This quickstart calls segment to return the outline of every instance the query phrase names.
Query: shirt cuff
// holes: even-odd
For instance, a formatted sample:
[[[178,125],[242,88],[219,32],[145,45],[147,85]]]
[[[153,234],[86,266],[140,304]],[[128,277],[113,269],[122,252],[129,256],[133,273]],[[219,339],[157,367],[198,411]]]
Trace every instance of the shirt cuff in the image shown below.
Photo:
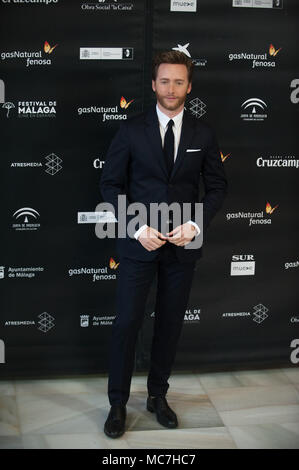
[[[141,233],[144,229],[148,227],[145,223],[144,225],[139,228],[134,235],[134,237],[137,241],[138,239],[138,238]]]
[[[196,236],[198,236],[200,233],[200,229],[196,223],[190,220],[191,221],[186,222],[189,223],[194,226],[197,232],[195,235]]]

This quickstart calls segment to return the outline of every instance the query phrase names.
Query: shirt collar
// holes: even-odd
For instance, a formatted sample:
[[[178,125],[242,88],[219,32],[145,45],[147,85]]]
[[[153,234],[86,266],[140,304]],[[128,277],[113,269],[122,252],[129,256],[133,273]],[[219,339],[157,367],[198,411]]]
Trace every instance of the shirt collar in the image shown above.
[[[182,123],[182,121],[184,109],[178,114],[172,118],[170,118],[159,109],[158,104],[156,106],[157,116],[158,114],[158,119],[161,125],[165,128],[166,128],[170,119],[172,119],[174,122],[174,126],[178,128]]]

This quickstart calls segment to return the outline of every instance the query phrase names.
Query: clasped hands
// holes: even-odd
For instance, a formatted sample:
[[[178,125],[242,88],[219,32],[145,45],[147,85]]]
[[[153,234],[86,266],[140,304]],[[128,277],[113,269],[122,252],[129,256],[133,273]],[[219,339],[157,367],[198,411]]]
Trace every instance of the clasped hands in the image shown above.
[[[138,238],[138,240],[146,250],[151,251],[158,249],[162,246],[168,241],[173,244],[177,246],[183,246],[187,244],[194,238],[196,231],[194,226],[187,222],[185,224],[178,226],[173,230],[169,232],[164,235],[157,230],[151,227],[146,227],[141,233]]]

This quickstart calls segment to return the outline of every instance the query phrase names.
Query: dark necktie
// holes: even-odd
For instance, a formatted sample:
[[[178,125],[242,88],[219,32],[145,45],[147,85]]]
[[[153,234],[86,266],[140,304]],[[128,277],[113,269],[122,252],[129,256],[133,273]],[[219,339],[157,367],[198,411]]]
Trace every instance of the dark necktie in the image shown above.
[[[174,136],[173,132],[172,127],[174,123],[172,119],[170,119],[168,123],[168,127],[167,130],[165,134],[164,145],[164,153],[169,176],[170,176],[171,173],[174,165]]]

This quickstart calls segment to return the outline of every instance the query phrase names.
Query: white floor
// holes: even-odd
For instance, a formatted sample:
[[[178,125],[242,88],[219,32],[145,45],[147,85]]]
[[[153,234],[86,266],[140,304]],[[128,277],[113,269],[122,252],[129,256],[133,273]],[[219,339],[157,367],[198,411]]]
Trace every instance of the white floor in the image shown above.
[[[0,381],[0,448],[104,449],[123,448],[167,449],[174,448],[218,449],[222,448],[249,449],[284,449],[299,449],[299,367],[262,370],[239,371],[218,373],[174,373],[169,381],[170,387],[167,395],[168,403],[177,414],[179,425],[178,429],[169,430],[161,426],[156,420],[155,416],[145,409],[146,396],[146,376],[134,375],[132,382],[130,399],[127,405],[126,433],[120,439],[111,439],[105,436],[103,428],[110,407],[107,395],[107,376],[83,376],[78,378],[35,380]]]

